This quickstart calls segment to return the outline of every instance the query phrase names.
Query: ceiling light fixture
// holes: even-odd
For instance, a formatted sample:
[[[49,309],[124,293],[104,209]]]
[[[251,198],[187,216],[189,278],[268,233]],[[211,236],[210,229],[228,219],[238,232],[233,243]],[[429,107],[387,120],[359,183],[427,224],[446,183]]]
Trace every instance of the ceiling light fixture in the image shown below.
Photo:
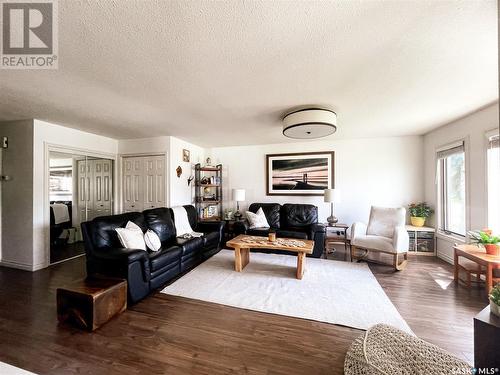
[[[324,108],[311,108],[306,108],[294,110],[286,114],[283,118],[283,135],[290,138],[299,139],[314,139],[328,136],[336,132],[337,114],[332,110]]]

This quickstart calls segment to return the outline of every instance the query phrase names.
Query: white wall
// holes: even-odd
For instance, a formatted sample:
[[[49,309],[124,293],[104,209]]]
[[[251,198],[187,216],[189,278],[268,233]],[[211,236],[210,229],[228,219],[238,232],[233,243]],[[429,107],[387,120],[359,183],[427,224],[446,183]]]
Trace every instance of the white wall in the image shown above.
[[[170,137],[170,159],[169,163],[170,167],[170,172],[169,176],[170,180],[169,189],[170,194],[169,205],[174,206],[190,204],[194,203],[194,179],[188,187],[187,181],[189,177],[194,175],[194,165],[197,163],[204,163],[205,153],[205,149],[180,139],[174,137]],[[183,149],[186,149],[190,151],[190,162],[183,162]],[[176,169],[180,165],[183,171],[181,176],[177,178]]]
[[[265,154],[321,151],[335,151],[335,187],[341,190],[342,202],[336,205],[336,215],[342,223],[352,224],[355,220],[367,221],[371,205],[390,206],[406,206],[409,202],[423,199],[423,139],[419,136],[405,137],[317,141],[295,143],[213,148],[211,154],[213,161],[223,165],[225,208],[235,207],[236,203],[231,201],[231,188],[242,188],[246,189],[246,201],[243,208],[254,202],[307,203],[316,205],[319,209],[319,220],[325,222],[329,214],[329,205],[323,202],[323,197],[271,196],[266,196]]]
[[[187,186],[187,181],[190,175],[194,173],[194,163],[202,162],[205,154],[204,148],[198,146],[175,137],[167,136],[159,136],[161,137],[138,139],[120,140],[118,150],[121,156],[146,154],[153,154],[162,153],[167,155],[167,169],[166,173],[167,199],[167,206],[172,206],[190,204],[193,202],[193,184]],[[183,149],[188,149],[191,153],[190,163],[183,162],[182,155]],[[177,166],[181,166],[183,170],[181,177],[177,178],[176,171]]]
[[[31,251],[33,255],[32,269],[34,270],[42,268],[48,265],[49,249],[48,230],[50,223],[49,219],[48,182],[48,166],[49,162],[48,147],[58,147],[62,150],[66,149],[80,151],[85,154],[110,158],[115,158],[118,151],[118,141],[113,139],[61,126],[38,120],[34,120],[33,140],[33,248],[25,251]]]
[[[32,270],[33,258],[32,250],[33,236],[32,214],[33,210],[33,176],[31,172],[33,167],[33,120],[28,120],[5,122],[0,123],[0,136],[9,136],[9,148],[1,150],[3,161],[3,170],[2,174],[10,176],[12,180],[1,182],[2,195],[1,197],[2,243],[1,264],[8,266],[28,270]]]
[[[436,171],[436,150],[454,141],[465,140],[466,155],[467,213],[467,230],[483,228],[487,226],[487,191],[486,158],[487,142],[486,133],[494,128],[498,129],[499,123],[498,102],[494,104],[465,117],[430,132],[424,136],[425,174],[424,178],[425,184],[425,200],[435,207],[437,200],[437,187],[435,183]],[[458,242],[463,242],[463,240],[437,233],[437,250],[438,256],[453,263],[453,243]],[[436,227],[435,216],[431,222]]]

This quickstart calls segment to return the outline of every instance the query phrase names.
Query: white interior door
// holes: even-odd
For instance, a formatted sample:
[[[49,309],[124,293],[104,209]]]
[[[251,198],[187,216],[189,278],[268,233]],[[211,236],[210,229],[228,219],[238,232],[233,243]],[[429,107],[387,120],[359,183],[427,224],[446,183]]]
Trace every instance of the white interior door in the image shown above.
[[[165,184],[166,180],[164,156],[143,156],[141,157],[127,157],[123,158],[122,188],[123,206],[123,212],[143,211],[142,210],[165,206]]]

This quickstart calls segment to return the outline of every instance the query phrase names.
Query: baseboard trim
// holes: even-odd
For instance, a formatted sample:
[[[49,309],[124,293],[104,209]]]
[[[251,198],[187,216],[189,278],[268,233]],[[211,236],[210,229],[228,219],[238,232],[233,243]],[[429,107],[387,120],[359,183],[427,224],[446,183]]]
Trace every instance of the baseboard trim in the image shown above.
[[[449,255],[438,252],[437,253],[437,257],[453,265],[454,263],[454,259],[450,256]]]
[[[46,267],[46,264],[43,263],[34,265],[21,263],[17,262],[9,261],[2,260],[1,262],[0,260],[0,266],[3,266],[11,268],[17,269],[34,272],[42,269]]]
[[[16,262],[2,260],[1,262],[0,260],[0,265],[11,268],[19,269],[27,271],[33,271],[33,265]]]

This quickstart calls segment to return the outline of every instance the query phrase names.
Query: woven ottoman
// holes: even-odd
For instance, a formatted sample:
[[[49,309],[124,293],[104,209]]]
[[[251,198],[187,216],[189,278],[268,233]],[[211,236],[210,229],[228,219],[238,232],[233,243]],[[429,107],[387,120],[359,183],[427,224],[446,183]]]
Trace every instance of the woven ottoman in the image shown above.
[[[389,374],[412,375],[425,375],[440,374],[444,375],[469,373],[472,367],[464,361],[432,344],[393,327],[381,323],[372,327],[365,333],[355,340],[347,353],[344,365],[344,375],[385,375]]]

